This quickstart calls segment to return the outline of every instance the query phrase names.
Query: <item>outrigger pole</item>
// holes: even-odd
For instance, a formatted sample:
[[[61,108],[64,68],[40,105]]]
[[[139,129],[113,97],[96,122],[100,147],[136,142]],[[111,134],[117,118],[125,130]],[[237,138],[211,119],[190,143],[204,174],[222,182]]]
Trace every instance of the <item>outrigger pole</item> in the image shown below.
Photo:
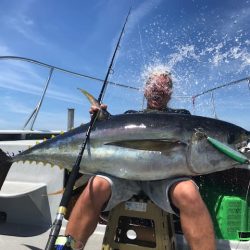
[[[64,192],[57,213],[56,218],[52,225],[48,241],[47,242],[45,250],[53,250],[54,248],[55,243],[60,231],[63,219],[66,214],[68,205],[72,192],[80,167],[80,163],[82,159],[83,154],[89,139],[91,131],[95,123],[96,119],[98,116],[98,112],[97,112],[92,115],[88,129],[85,136],[85,140],[83,142],[79,153],[71,172]],[[101,104],[107,85],[108,81],[108,78],[112,69],[113,63],[118,49],[120,44],[121,39],[125,29],[131,10],[131,7],[128,13],[124,24],[114,51],[109,67],[98,98],[98,102]]]

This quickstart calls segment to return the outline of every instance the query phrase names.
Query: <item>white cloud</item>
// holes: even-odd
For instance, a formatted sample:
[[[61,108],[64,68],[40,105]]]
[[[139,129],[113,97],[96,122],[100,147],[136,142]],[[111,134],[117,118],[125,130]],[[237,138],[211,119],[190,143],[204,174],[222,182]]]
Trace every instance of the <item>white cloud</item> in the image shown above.
[[[13,6],[9,8],[4,11],[0,18],[0,24],[2,27],[20,34],[21,36],[34,43],[40,45],[45,45],[46,43],[46,39],[38,32],[39,28],[34,20],[32,19],[31,14],[33,13],[32,9],[34,5],[32,5],[36,2],[33,0],[28,0],[24,1],[17,1],[14,8],[13,7]],[[4,38],[1,39],[4,40]]]
[[[141,4],[135,9],[132,9],[131,15],[129,21],[127,29],[129,33],[138,23],[139,23],[141,19],[145,17],[148,13],[150,13],[152,9],[156,8],[162,1],[163,0],[156,0],[154,1],[145,1]]]
[[[0,55],[13,55],[13,54],[9,48],[8,46],[1,44],[0,45]]]
[[[30,41],[31,41],[39,45],[45,45],[46,43],[45,39],[41,35],[41,34],[37,32],[37,26],[33,20],[24,14],[18,14],[14,16],[7,16],[3,17],[5,25],[21,34],[24,37]]]
[[[10,112],[21,114],[25,114],[30,113],[32,108],[30,107],[29,107],[22,102],[16,100],[10,96],[6,96],[1,99],[1,106],[3,107]]]

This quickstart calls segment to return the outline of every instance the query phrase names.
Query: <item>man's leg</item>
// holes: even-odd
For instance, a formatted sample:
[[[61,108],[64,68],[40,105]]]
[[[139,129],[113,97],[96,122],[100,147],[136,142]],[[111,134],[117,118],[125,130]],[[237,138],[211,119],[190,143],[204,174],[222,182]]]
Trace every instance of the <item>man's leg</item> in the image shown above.
[[[179,182],[171,187],[170,192],[170,196],[173,203],[180,211],[180,219],[183,232],[192,250],[215,250],[215,238],[214,233],[213,226],[210,215],[201,197],[197,187],[192,180],[188,180]]]
[[[77,241],[81,241],[85,245],[87,241],[90,236],[94,231],[97,225],[99,218],[100,213],[104,205],[108,200],[111,194],[111,185],[106,179],[96,176],[91,178],[88,183],[86,187],[76,203],[74,208],[70,216],[69,221],[67,225],[65,234],[73,237]]]

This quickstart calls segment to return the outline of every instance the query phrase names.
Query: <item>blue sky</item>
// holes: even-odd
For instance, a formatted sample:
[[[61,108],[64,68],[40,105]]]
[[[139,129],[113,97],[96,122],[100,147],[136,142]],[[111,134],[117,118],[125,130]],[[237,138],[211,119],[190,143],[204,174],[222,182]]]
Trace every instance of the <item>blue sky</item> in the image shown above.
[[[250,88],[246,80],[233,86],[215,91],[211,94],[202,95],[196,99],[193,106],[192,96],[215,86],[250,76],[250,0],[226,0],[222,1],[208,0],[118,0],[76,0],[72,1],[60,0],[48,1],[28,0],[24,1],[12,0],[0,0],[0,56],[17,56],[29,58],[70,70],[104,79],[120,32],[130,6],[132,10],[114,66],[114,71],[109,80],[139,88],[140,91],[109,85],[103,101],[108,104],[110,112],[114,114],[121,113],[128,109],[141,109],[143,105],[143,83],[145,75],[153,67],[163,67],[171,70],[174,80],[174,92],[170,107],[187,108],[194,114],[212,117],[216,116],[220,119],[231,122],[250,130]],[[0,129],[21,129],[39,100],[48,75],[48,69],[22,62],[0,60],[0,103],[2,110],[0,117]],[[47,94],[35,125],[35,129],[67,129],[67,108],[75,108],[75,125],[89,121],[89,103],[76,88],[84,88],[98,98],[101,82],[66,75],[60,72],[54,72]]]

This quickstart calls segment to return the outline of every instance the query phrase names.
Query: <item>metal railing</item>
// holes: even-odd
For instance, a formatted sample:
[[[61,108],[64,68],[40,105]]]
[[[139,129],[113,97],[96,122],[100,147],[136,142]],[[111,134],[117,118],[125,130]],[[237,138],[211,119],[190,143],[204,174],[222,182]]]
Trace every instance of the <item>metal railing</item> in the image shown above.
[[[43,101],[45,95],[51,79],[55,71],[59,71],[64,73],[67,74],[73,75],[80,78],[85,78],[98,81],[102,83],[105,80],[96,77],[72,71],[52,65],[48,64],[35,60],[29,58],[13,56],[0,56],[0,60],[12,60],[23,61],[38,65],[49,69],[49,74],[47,79],[45,83],[45,86],[40,99],[37,104],[33,111],[25,123],[23,127],[23,131],[27,127],[30,122],[31,126],[30,124],[30,130],[33,130],[34,124],[38,115],[40,109],[42,105]],[[202,92],[192,96],[185,95],[177,96],[173,96],[174,98],[181,99],[186,98],[190,99],[193,103],[194,106],[195,101],[198,97],[208,93],[212,93],[217,90],[223,88],[233,85],[238,84],[243,82],[247,82],[250,90],[250,76],[247,76],[247,77],[234,81],[225,84],[219,85],[213,88],[210,88]],[[139,88],[131,86],[124,84],[108,81],[108,83],[112,85],[117,87],[121,87],[134,90],[139,90]],[[213,99],[213,94],[212,96],[212,101]],[[214,111],[215,113],[215,108]]]
[[[72,71],[52,65],[48,64],[35,60],[29,58],[13,56],[0,56],[0,60],[12,60],[23,61],[41,66],[49,69],[49,74],[47,79],[45,83],[45,86],[42,93],[41,97],[36,106],[25,123],[22,130],[26,129],[29,124],[30,124],[30,130],[33,130],[34,124],[35,122],[43,102],[44,98],[45,95],[51,80],[52,76],[55,71],[59,71],[64,73],[67,74],[73,75],[80,78],[86,78],[102,82],[105,80],[96,77],[76,72]],[[135,90],[139,90],[139,88],[134,87],[123,84],[112,82],[113,81],[108,81],[109,84],[119,87],[127,88]]]

